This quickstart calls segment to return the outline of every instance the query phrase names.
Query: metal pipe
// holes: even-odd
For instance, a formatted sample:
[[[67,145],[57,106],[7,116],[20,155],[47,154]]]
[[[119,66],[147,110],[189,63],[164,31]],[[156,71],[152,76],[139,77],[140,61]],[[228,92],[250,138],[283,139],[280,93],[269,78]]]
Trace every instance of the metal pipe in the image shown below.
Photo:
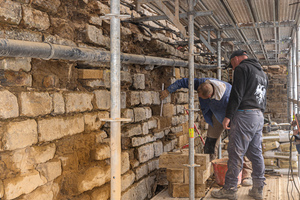
[[[194,156],[194,16],[189,14],[188,19],[188,30],[189,40],[188,38],[189,43],[188,47],[189,47],[188,57],[189,75],[189,110],[190,108],[189,117],[189,198],[190,200],[194,200],[195,198],[195,180],[194,175],[195,177],[194,171],[195,173]],[[194,0],[189,0],[189,12],[192,12],[194,8]]]
[[[295,84],[296,84],[295,63],[295,41],[293,41],[292,48],[292,55],[291,60],[292,58],[292,94],[293,92],[292,98],[293,96],[292,100],[293,100],[295,100],[296,92]],[[295,105],[294,101],[293,102],[293,112],[297,113],[295,111]]]
[[[57,59],[78,61],[101,62],[110,62],[111,55],[109,51],[103,51],[90,48],[84,48],[59,45],[48,43],[26,41],[5,39],[0,39],[0,56],[11,57],[26,57],[46,59]],[[188,62],[183,60],[166,58],[157,57],[140,55],[132,54],[121,53],[120,59],[122,63],[129,64],[145,64],[143,65],[152,64],[162,66],[175,66],[188,67]],[[218,67],[215,65],[203,65],[195,64],[195,68],[204,69],[215,69]]]
[[[113,200],[121,200],[121,130],[120,121],[115,120],[120,117],[121,108],[120,104],[121,100],[120,99],[121,94],[120,83],[121,85],[120,70],[121,65],[120,62],[120,0],[111,0],[111,15],[110,36],[111,58],[110,62],[111,72],[111,119],[117,121],[111,121],[110,134],[111,144],[110,148],[111,148],[111,196],[110,198]]]
[[[300,35],[299,26],[295,28],[297,29],[296,32],[297,36],[296,43],[296,60],[297,76],[297,92],[296,90],[297,94],[297,110],[298,112],[297,111],[298,115],[300,111],[300,93],[299,95],[300,87],[300,55],[299,50],[300,44],[299,46],[300,39]]]
[[[288,122],[291,122],[292,121],[293,109],[293,104],[291,100],[293,98],[292,83],[293,85],[292,74],[292,59],[289,59],[288,71],[287,82],[288,87],[287,88],[288,104]],[[292,51],[290,51],[290,58],[292,58]]]
[[[222,74],[221,61],[221,35],[220,31],[217,31],[217,36],[218,40],[217,45],[217,67],[218,65],[217,70],[217,77],[220,81],[221,79]],[[220,135],[219,142],[218,153],[219,155],[218,156],[220,160],[222,156],[222,148],[221,144],[222,142],[222,138]]]

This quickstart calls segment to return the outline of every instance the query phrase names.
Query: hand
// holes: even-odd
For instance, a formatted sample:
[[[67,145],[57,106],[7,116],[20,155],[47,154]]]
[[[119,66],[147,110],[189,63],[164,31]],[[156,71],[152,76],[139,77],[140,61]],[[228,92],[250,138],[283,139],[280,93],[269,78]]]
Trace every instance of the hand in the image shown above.
[[[166,90],[161,91],[160,96],[161,101],[162,100],[166,98],[169,94],[169,92],[166,88]]]
[[[223,128],[226,130],[230,129],[229,125],[230,121],[230,119],[226,117],[225,117],[222,123],[223,124]]]

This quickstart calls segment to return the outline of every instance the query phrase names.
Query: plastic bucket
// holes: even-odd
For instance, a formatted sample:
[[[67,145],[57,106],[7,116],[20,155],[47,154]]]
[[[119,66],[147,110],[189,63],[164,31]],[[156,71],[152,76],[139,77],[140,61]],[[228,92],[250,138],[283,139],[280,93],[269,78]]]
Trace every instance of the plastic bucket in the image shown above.
[[[227,170],[228,170],[227,165],[228,158],[223,158],[221,159],[217,159],[212,161],[214,171],[216,182],[218,185],[223,186],[225,183],[225,177]],[[238,185],[241,184],[242,176],[242,169],[241,171],[237,178],[238,178]]]

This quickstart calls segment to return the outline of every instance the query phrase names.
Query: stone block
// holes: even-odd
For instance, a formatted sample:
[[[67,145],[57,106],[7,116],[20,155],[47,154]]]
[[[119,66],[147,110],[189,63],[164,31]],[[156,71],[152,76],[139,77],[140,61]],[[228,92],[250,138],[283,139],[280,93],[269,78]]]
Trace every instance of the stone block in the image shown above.
[[[146,114],[147,110],[143,107],[135,107],[134,109],[133,107],[134,117],[134,121],[137,122],[142,121],[147,119],[147,112]]]
[[[4,119],[8,118],[17,117],[19,116],[19,108],[17,98],[16,96],[7,90],[2,90],[4,91],[0,91],[0,118]]]
[[[17,199],[22,200],[52,200],[54,197],[54,192],[51,190],[55,190],[55,187],[50,183],[48,183],[44,185],[39,187],[32,192],[28,194],[23,195],[19,198]]]
[[[130,91],[128,92],[127,92],[126,96],[127,106],[129,107],[134,106],[140,104],[141,100],[140,96],[140,92],[134,91]]]
[[[99,187],[110,181],[110,166],[108,165],[102,165],[100,166],[96,166],[88,168],[82,175],[78,178],[77,187],[79,193],[82,193],[86,191],[91,190],[96,187]]]
[[[52,99],[48,93],[42,92],[22,92],[20,95],[20,104],[21,116],[22,116],[37,117],[35,116],[50,114],[53,108],[52,101]]]
[[[136,89],[145,89],[145,75],[143,74],[134,74],[133,79],[133,87]]]
[[[94,189],[91,195],[91,200],[108,200],[110,197],[110,184],[106,184],[102,186],[102,187]]]
[[[148,162],[148,169],[149,173],[150,173],[155,170],[159,169],[159,160],[157,159],[152,159],[152,160]]]
[[[150,119],[148,122],[148,128],[151,129],[157,128],[157,120],[155,119]]]
[[[86,28],[86,36],[87,42],[91,42],[91,43],[106,47],[110,47],[110,38],[106,36],[103,35],[103,31],[102,30],[97,28],[97,27],[91,25],[87,25]]]
[[[147,144],[138,148],[137,147],[138,156],[138,160],[142,163],[143,163],[153,158],[154,156],[154,147],[152,143],[148,144]]]
[[[99,144],[96,148],[96,149],[91,150],[91,158],[94,160],[103,160],[109,158],[110,158],[110,146],[107,144]]]
[[[144,122],[143,124],[142,122],[142,131],[143,135],[147,135],[149,132],[149,126],[148,122]]]
[[[134,183],[135,179],[135,175],[133,171],[128,171],[126,174],[122,175],[121,180],[121,191],[125,191],[128,188]]]
[[[121,92],[121,103],[120,101],[121,105],[121,109],[127,108],[126,107],[126,102],[127,104],[126,97],[126,92]]]
[[[141,200],[146,198],[147,196],[147,192],[144,192],[148,190],[148,188],[146,184],[146,180],[144,179],[143,179],[136,183],[126,191],[122,194],[121,200]]]
[[[155,157],[159,157],[163,152],[163,145],[162,141],[157,141],[153,143],[154,151],[154,155]]]
[[[85,131],[93,131],[98,130],[103,127],[103,125],[107,122],[101,120],[109,118],[109,112],[105,111],[98,111],[100,112],[84,113],[84,114]]]
[[[38,142],[37,137],[38,137],[37,128],[37,124],[35,120],[30,119],[26,120],[17,122],[9,122],[3,123],[1,128],[2,128],[3,137],[2,138],[3,150],[13,150],[26,147],[36,143]]]
[[[213,170],[211,162],[208,163],[208,168],[204,170],[202,170],[197,167],[195,169],[195,184],[205,184],[207,179],[213,174]],[[189,168],[185,167],[184,168],[184,182],[185,184],[189,184]]]
[[[80,112],[89,111],[93,109],[92,100],[94,96],[92,93],[79,93],[73,92],[75,93],[68,93],[64,94],[65,103],[66,111],[67,113],[74,112]]]
[[[53,100],[53,113],[56,114],[61,114],[65,113],[65,104],[63,96],[61,93],[55,93],[51,95]]]
[[[152,104],[152,95],[151,91],[147,91],[145,92],[140,92],[140,97],[142,106],[143,105],[148,105]]]
[[[31,192],[37,188],[38,187],[46,183],[46,179],[41,177],[38,171],[34,170],[24,174],[13,178],[9,178],[4,180],[4,189],[5,193],[4,198],[7,199],[14,199],[22,195],[23,194],[27,194]]]
[[[169,194],[173,197],[176,198],[188,198],[189,196],[189,184],[177,183],[170,183],[168,189]],[[195,187],[195,198],[198,198],[205,197],[205,191],[206,185],[204,184],[196,184]]]
[[[165,152],[160,156],[159,161],[159,167],[162,168],[182,168],[183,164],[188,164],[189,160],[188,154],[179,152]],[[198,167],[197,168],[201,170],[206,170],[209,166],[209,154],[195,154],[195,164],[201,165]]]
[[[135,169],[134,170],[136,175],[135,178],[136,181],[142,178],[142,177],[147,175],[148,173],[148,164],[146,163],[147,164],[143,164],[138,167]]]
[[[0,73],[0,77],[1,85],[4,86],[24,86],[31,87],[32,85],[32,75],[29,74],[25,72],[21,71],[11,71],[1,70]]]
[[[164,131],[160,131],[156,132],[154,130],[154,134],[153,132],[155,140],[163,138],[165,135]]]
[[[176,79],[180,79],[181,78],[180,73],[180,68],[174,68],[175,77]]]
[[[167,180],[171,183],[184,183],[184,171],[183,167],[181,168],[167,168],[166,171]]]
[[[23,15],[23,20],[26,27],[30,28],[34,28],[40,30],[38,31],[43,31],[48,29],[50,26],[50,22],[48,14],[39,10],[37,10],[27,5],[22,5]],[[36,17],[37,16],[39,17]]]
[[[33,0],[32,3],[34,5],[48,12],[51,12],[52,14],[56,13],[58,9],[61,4],[60,0],[50,0],[52,1],[46,0]]]
[[[3,198],[4,196],[4,187],[3,182],[4,181],[0,180],[0,198]]]
[[[56,147],[55,143],[52,143],[48,144],[40,146],[32,146],[29,150],[29,157],[31,161],[35,164],[43,163],[46,162],[54,157],[56,151]]]
[[[36,168],[40,173],[42,176],[46,177],[47,181],[49,182],[53,180],[62,174],[61,161],[57,159],[55,159],[48,162],[39,164]]]
[[[159,92],[154,91],[150,92],[152,93],[152,104],[155,105],[160,105],[161,103],[160,96]]]
[[[22,19],[22,8],[20,3],[8,0],[9,1],[2,1],[0,5],[0,22],[14,25],[18,25]]]
[[[132,123],[134,120],[134,116],[133,109],[122,109],[121,112],[121,116],[122,118],[126,118],[131,119]]]
[[[151,142],[155,140],[156,139],[154,135],[154,138],[152,135],[148,135],[144,137],[134,137],[131,139],[132,141],[131,143],[133,147],[135,147],[143,145],[143,144]]]
[[[121,174],[123,174],[127,172],[130,168],[130,165],[129,156],[128,152],[122,152],[121,155]]]
[[[81,79],[102,79],[103,77],[103,70],[95,69],[78,69],[78,78]]]
[[[29,72],[31,69],[31,58],[23,58],[19,57],[21,58],[6,58],[2,60],[0,60],[0,69],[6,70],[17,71],[15,72],[22,70],[26,72]]]
[[[172,95],[172,102],[179,104],[189,103],[188,102],[188,98],[189,100],[188,93],[177,92],[179,93],[174,93],[176,94]]]
[[[122,71],[120,72],[121,80],[121,85],[127,85],[131,86],[133,81],[132,80],[131,73],[126,71]]]
[[[67,118],[63,118],[59,117],[42,119],[38,119],[38,126],[39,140],[40,142],[45,141],[50,141],[54,140],[59,139],[65,136],[68,136],[83,132],[84,130],[84,119],[82,115],[74,115],[76,116],[71,116]]]
[[[163,117],[155,116],[154,119],[157,119],[157,129],[164,129],[170,127],[171,127],[172,118],[167,117]]]
[[[94,90],[95,98],[96,109],[105,110],[111,109],[110,108],[110,102],[111,104],[110,97],[110,91],[104,90],[96,90],[95,92]]]
[[[131,137],[137,135],[142,135],[142,131],[141,124],[132,124],[125,126],[123,130],[122,131],[122,137]]]

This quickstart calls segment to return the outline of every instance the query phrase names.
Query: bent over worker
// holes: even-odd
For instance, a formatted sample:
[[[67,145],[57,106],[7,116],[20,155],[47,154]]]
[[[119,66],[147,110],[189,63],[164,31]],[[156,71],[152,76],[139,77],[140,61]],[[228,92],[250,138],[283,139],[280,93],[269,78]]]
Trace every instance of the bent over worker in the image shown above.
[[[237,50],[230,56],[230,64],[234,71],[234,78],[231,93],[226,111],[226,115],[223,121],[223,125],[224,129],[229,129],[228,159],[229,158],[227,165],[229,167],[225,177],[225,183],[223,188],[217,191],[214,191],[210,194],[215,198],[222,199],[224,198],[233,200],[237,199],[237,189],[238,175],[242,168],[244,155],[246,155],[252,163],[253,172],[252,173],[253,187],[249,191],[249,195],[255,199],[263,199],[263,188],[265,184],[264,169],[265,171],[264,160],[262,154],[262,148],[261,144],[262,140],[262,131],[264,123],[263,113],[266,106],[266,91],[268,83],[267,77],[258,61],[255,59],[248,59],[247,51]]]

